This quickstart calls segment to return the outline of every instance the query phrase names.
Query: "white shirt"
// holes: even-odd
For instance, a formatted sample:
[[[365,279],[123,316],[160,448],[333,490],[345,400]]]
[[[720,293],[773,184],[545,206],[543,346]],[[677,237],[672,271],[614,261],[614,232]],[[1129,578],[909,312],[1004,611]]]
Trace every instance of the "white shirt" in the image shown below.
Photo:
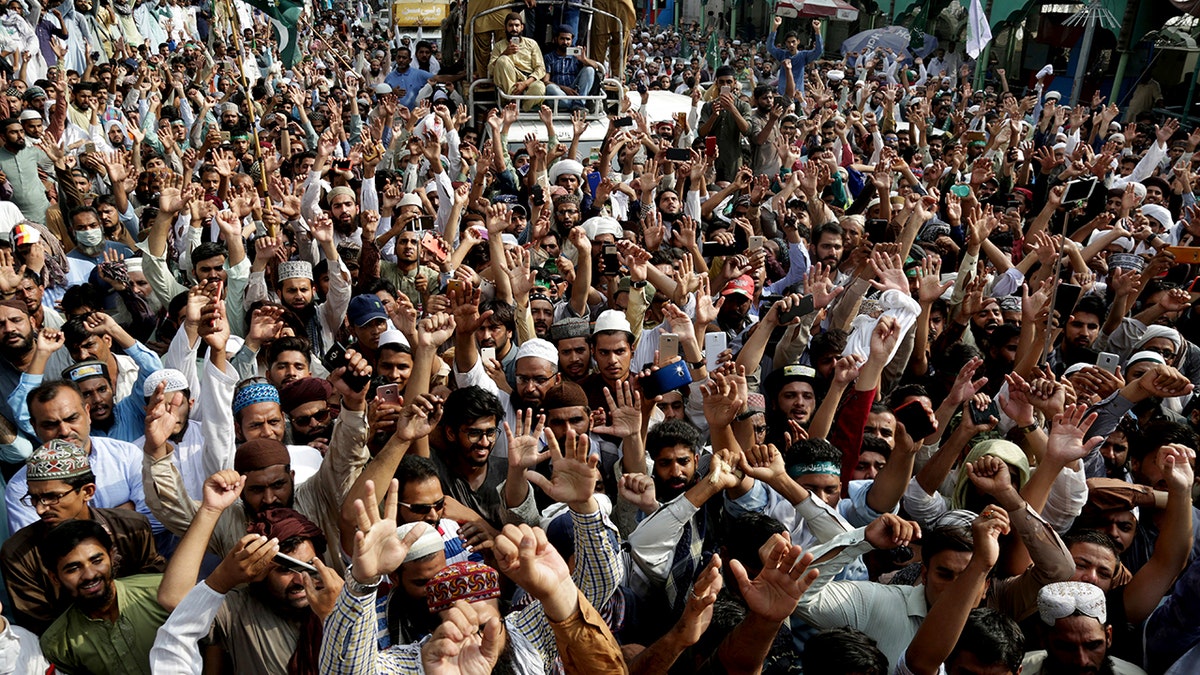
[[[216,615],[226,596],[215,591],[202,581],[188,593],[158,630],[155,641],[149,655],[151,672],[200,675],[204,663],[198,647],[198,640],[208,635]]]
[[[44,675],[50,667],[41,650],[38,637],[24,628],[13,625],[1,616],[0,623],[4,628],[0,631],[0,675]]]

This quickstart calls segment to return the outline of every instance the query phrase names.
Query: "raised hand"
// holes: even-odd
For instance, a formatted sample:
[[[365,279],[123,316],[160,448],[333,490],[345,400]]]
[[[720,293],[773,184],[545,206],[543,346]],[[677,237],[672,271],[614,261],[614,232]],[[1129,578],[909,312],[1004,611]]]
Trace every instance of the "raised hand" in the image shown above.
[[[501,618],[493,617],[481,625],[481,620],[471,603],[461,600],[445,612],[443,621],[421,648],[421,658],[424,671],[427,675],[487,675],[492,673],[501,653]]]
[[[147,404],[144,430],[145,440],[145,447],[148,452],[158,452],[162,450],[175,430],[177,424],[175,411],[185,403],[183,392],[173,392],[169,395],[164,393],[166,382],[159,384]]]
[[[787,477],[786,467],[782,453],[772,444],[754,444],[740,456],[739,468],[748,476],[771,486],[777,481]]]
[[[719,555],[713,554],[709,563],[696,579],[690,593],[682,615],[672,630],[681,645],[691,646],[697,643],[711,622],[714,605],[723,587],[724,580],[721,571],[722,562]]]
[[[636,507],[648,516],[653,513],[659,508],[653,479],[649,475],[635,473],[623,474],[617,482],[618,496]]]
[[[585,505],[592,500],[599,475],[598,468],[599,456],[590,454],[590,443],[586,435],[577,435],[574,430],[568,429],[564,442],[565,449],[560,450],[559,444],[551,430],[547,429],[544,433],[551,460],[552,474],[550,480],[535,471],[526,471],[526,477],[529,482],[539,488],[549,497],[555,501],[577,506]]]
[[[1085,441],[1087,432],[1098,417],[1097,413],[1087,414],[1088,406],[1084,405],[1067,405],[1063,413],[1054,417],[1042,462],[1061,467],[1084,458],[1094,449],[1100,446],[1104,439],[1098,436]]]
[[[383,518],[379,514],[374,482],[368,479],[365,485],[365,501],[371,505],[368,509],[362,499],[355,500],[354,506],[357,529],[354,539],[352,573],[355,580],[363,584],[374,584],[380,581],[382,575],[389,574],[400,566],[411,547],[424,532],[427,526],[422,523],[416,526],[402,539],[396,536],[399,482],[392,479],[385,496]]]
[[[605,425],[598,425],[593,428],[593,432],[624,438],[636,433],[640,433],[642,421],[641,409],[642,401],[641,391],[635,391],[628,380],[617,386],[615,399],[609,388],[605,386],[604,393],[609,412],[610,422]]]
[[[714,373],[710,373],[710,383],[701,386],[704,414],[711,428],[718,428],[730,425],[745,406],[747,399],[745,373],[745,367],[736,366],[731,369],[724,368]]]
[[[242,584],[263,580],[274,566],[273,559],[279,551],[279,541],[257,534],[246,534],[225,557],[205,582],[217,592],[225,593]]]
[[[753,613],[769,621],[782,622],[792,613],[802,595],[817,577],[817,570],[808,570],[813,556],[804,553],[800,547],[792,545],[787,535],[780,533],[773,536],[759,551],[762,569],[753,581],[749,579],[746,569],[737,559],[731,561],[730,568],[749,610]]]
[[[509,524],[505,526],[495,540],[493,549],[496,557],[497,568],[537,600],[545,600],[573,584],[568,566],[556,549],[550,545],[543,530],[522,524],[518,526]]]
[[[545,416],[541,414],[535,415],[531,409],[517,411],[517,427],[515,432],[508,423],[504,421],[504,428],[506,436],[508,449],[508,463],[511,468],[524,470],[531,469],[552,456],[548,449],[544,451],[540,448],[540,439],[544,432]]]
[[[453,316],[443,311],[423,318],[417,325],[417,336],[415,346],[435,349],[452,337],[455,330],[455,320]]]
[[[886,550],[908,546],[915,540],[920,539],[921,535],[920,527],[916,522],[902,520],[898,515],[888,513],[882,515],[871,522],[866,528],[864,534],[865,540],[877,549]]]
[[[343,577],[334,569],[326,565],[317,557],[312,560],[311,564],[318,569],[319,581],[308,574],[301,575],[310,608],[317,617],[323,620],[331,615],[336,601],[344,586]]]
[[[411,442],[429,435],[440,420],[442,414],[444,401],[441,397],[430,394],[422,394],[404,405],[397,417],[394,435],[400,440]]]
[[[245,477],[230,468],[216,473],[205,480],[202,490],[202,507],[218,514],[233,505],[239,497],[245,484]]]
[[[999,536],[1007,534],[1010,530],[1010,523],[1007,511],[994,505],[986,507],[980,515],[972,522],[973,546],[973,560],[977,560],[990,568],[995,565],[999,558],[1000,552]]]

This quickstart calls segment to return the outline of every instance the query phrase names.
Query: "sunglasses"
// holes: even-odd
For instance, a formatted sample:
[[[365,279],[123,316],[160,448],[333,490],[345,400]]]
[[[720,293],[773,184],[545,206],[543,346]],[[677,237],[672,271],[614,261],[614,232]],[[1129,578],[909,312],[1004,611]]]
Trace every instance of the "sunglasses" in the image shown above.
[[[445,505],[445,496],[432,504],[411,504],[402,502],[398,502],[399,505],[408,509],[418,515],[425,515],[434,510],[442,511]]]
[[[294,416],[292,420],[294,426],[308,427],[313,422],[322,424],[329,420],[331,411],[327,408],[308,415]]]

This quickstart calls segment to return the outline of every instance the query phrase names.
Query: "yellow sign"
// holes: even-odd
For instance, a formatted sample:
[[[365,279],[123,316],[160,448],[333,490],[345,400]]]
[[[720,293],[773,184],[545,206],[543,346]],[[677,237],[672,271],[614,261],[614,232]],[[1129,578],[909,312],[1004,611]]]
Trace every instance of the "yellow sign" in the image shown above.
[[[392,3],[393,19],[394,25],[404,27],[415,26],[436,27],[448,16],[449,2],[436,0],[421,2],[410,0],[399,0]]]

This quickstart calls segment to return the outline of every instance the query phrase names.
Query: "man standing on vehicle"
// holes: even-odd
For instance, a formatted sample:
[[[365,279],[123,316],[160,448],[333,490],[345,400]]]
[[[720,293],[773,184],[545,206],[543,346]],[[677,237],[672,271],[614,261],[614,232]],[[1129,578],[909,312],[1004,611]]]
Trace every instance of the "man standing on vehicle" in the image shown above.
[[[527,111],[537,109],[541,104],[546,91],[546,84],[549,80],[539,46],[535,40],[523,37],[524,23],[520,14],[511,11],[505,18],[505,29],[508,42],[507,47],[502,48],[499,44],[493,47],[488,70],[498,89],[506,95],[522,95],[531,96],[535,98],[522,101],[522,108]]]

